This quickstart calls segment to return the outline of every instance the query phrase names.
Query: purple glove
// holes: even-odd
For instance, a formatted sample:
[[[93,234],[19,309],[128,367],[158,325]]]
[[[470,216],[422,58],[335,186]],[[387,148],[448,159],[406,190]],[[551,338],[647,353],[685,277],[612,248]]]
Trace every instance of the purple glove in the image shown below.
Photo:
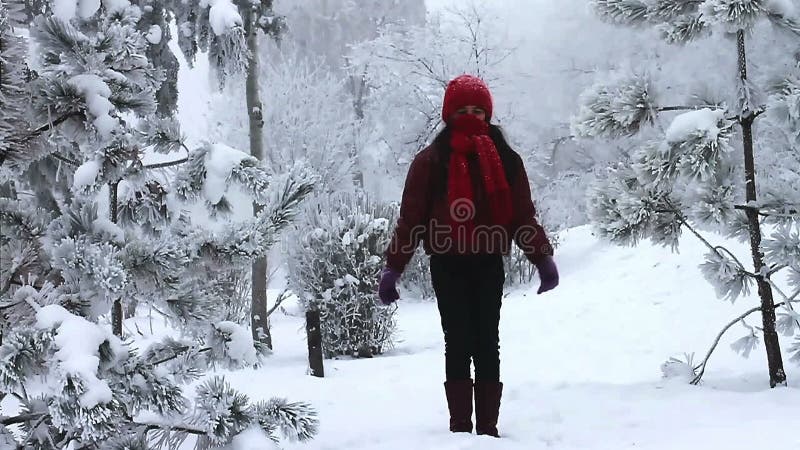
[[[541,260],[537,261],[535,265],[539,273],[541,283],[539,288],[537,294],[543,293],[553,289],[559,284],[559,276],[557,268],[552,256],[544,256]]]
[[[399,279],[401,274],[395,270],[385,266],[382,271],[379,286],[379,299],[383,305],[389,305],[400,298],[396,286],[396,284]]]

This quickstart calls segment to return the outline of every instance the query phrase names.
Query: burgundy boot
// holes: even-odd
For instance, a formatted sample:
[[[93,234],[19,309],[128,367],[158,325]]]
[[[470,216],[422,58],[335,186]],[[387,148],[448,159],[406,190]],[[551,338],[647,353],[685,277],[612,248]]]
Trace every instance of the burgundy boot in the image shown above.
[[[444,384],[450,417],[450,432],[462,432],[471,433],[473,426],[472,420],[473,406],[472,400],[473,394],[473,379],[467,379],[465,380],[448,380]]]
[[[497,426],[503,384],[499,382],[491,382],[477,381],[474,386],[476,422],[475,425],[477,435],[486,435],[499,437]]]

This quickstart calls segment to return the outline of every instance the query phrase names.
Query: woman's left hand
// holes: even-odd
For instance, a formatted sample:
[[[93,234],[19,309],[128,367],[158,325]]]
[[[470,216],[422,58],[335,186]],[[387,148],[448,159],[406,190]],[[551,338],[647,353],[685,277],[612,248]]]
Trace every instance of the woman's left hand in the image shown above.
[[[559,283],[559,276],[557,268],[552,256],[546,256],[536,262],[536,266],[541,282],[539,289],[538,289],[537,294],[541,294],[557,287]]]

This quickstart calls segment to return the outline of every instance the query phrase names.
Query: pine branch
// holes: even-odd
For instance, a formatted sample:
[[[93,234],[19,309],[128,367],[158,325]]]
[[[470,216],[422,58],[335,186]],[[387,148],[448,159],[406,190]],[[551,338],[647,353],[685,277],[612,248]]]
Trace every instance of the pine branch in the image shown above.
[[[81,164],[76,161],[72,160],[57,153],[52,153],[51,156],[58,160],[66,163],[75,167],[79,167],[80,165]]]
[[[289,297],[288,293],[288,289],[284,289],[279,295],[274,304],[272,308],[267,311],[267,315],[268,317],[279,307],[281,303]]]
[[[207,433],[204,431],[199,429],[191,428],[187,426],[179,426],[160,424],[148,423],[136,422],[132,422],[136,425],[145,427],[145,433],[155,430],[174,431],[187,433],[201,436],[205,436]]]
[[[16,416],[8,417],[0,417],[0,424],[7,426],[28,422],[40,419],[49,415],[45,413],[37,412],[39,413],[32,413],[24,414]]]
[[[756,206],[746,205],[734,205],[734,209],[745,210],[745,211],[750,210],[755,211],[759,215],[766,217],[779,217],[794,218],[800,216],[800,211],[791,209],[784,213],[766,213],[761,211],[760,207]]]
[[[767,278],[767,281],[772,287],[775,290],[783,297],[788,309],[793,312],[796,312],[792,305],[792,303],[799,294],[800,296],[800,289],[797,290],[793,295],[789,296],[786,295],[779,286],[770,279]],[[800,330],[800,322],[795,318],[795,323]]]
[[[671,106],[657,107],[656,111],[660,112],[675,111],[692,111],[707,108],[714,109],[718,109],[721,107],[718,105],[698,105],[694,106]]]
[[[781,29],[794,34],[800,37],[800,20],[795,19],[779,14],[772,12],[768,12],[767,16],[770,21]]]
[[[160,163],[153,164],[144,166],[145,169],[156,169],[163,168],[180,165],[188,161],[188,156],[178,160]]]
[[[737,323],[756,311],[762,310],[762,306],[757,306],[746,311],[726,325],[718,334],[702,362],[698,367],[700,371],[693,379],[690,384],[696,385],[700,382],[702,378],[709,359],[725,332]],[[780,302],[772,306],[776,308],[784,305],[787,302]],[[798,303],[800,300],[791,300],[787,303]]]
[[[47,123],[33,130],[28,131],[28,132],[18,136],[12,136],[7,139],[18,144],[27,142],[56,127],[72,117],[84,115],[80,112],[70,112],[59,117],[55,120]],[[3,165],[7,158],[8,153],[0,155],[0,166]]]
[[[790,267],[786,264],[780,264],[771,269],[767,272],[766,278],[770,277],[781,270],[787,267]]]
[[[21,448],[27,448],[28,444],[33,437],[36,433],[36,430],[43,421],[50,417],[49,414],[42,414],[40,418],[30,427],[30,432],[22,444]],[[61,448],[66,448],[64,447],[58,447]]]
[[[4,311],[3,310],[12,308],[22,304],[27,303],[23,300],[18,302],[5,304],[0,304],[0,311]],[[6,293],[5,292],[5,290],[0,290],[0,294]],[[22,283],[19,284],[22,285]],[[10,284],[12,283],[7,283]]]
[[[670,209],[661,209],[654,211],[660,213],[673,213],[679,222],[684,226],[702,242],[707,247],[721,258],[724,258],[721,252],[727,253],[738,265],[740,270],[745,274],[756,279],[757,275],[751,272],[747,271],[745,267],[737,257],[728,249],[722,246],[712,244],[706,239],[690,224],[688,222],[686,218],[672,203],[667,200],[666,202]]]
[[[179,356],[192,348],[189,346],[184,346],[177,348],[177,351],[172,355],[152,363],[150,364],[154,366],[176,359]],[[202,353],[207,352],[212,350],[211,346],[198,350],[198,353]]]
[[[682,225],[689,229],[689,231],[693,234],[707,247],[721,258],[724,258],[721,252],[724,252],[739,265],[739,270],[750,277],[757,278],[757,275],[747,270],[742,262],[728,249],[720,245],[714,245],[705,238],[691,225],[683,214],[668,200],[665,200],[670,209],[655,211],[658,212],[670,212],[674,214]]]
[[[153,169],[164,168],[168,167],[175,166],[188,162],[189,158],[188,156],[178,160],[167,162],[148,165],[143,166],[146,169]],[[183,149],[186,150],[187,154],[191,152],[189,149],[182,141],[180,144]]]
[[[28,140],[32,139],[56,127],[72,117],[83,116],[83,112],[74,111],[62,115],[54,120],[43,125],[27,133],[23,139]]]
[[[796,301],[800,301],[800,300],[795,300],[800,294],[800,289],[794,292],[791,296],[787,296],[772,280],[768,280],[774,289],[783,297],[785,301],[787,301],[791,303]],[[792,309],[791,308],[791,304],[787,305]]]

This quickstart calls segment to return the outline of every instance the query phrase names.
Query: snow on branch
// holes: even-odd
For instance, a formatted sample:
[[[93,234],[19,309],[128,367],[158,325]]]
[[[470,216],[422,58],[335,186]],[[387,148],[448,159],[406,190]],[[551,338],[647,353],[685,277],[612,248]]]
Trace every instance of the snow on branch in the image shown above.
[[[642,24],[646,22],[648,17],[648,5],[644,1],[638,0],[593,0],[591,3],[599,15],[616,23],[632,25]]]
[[[580,108],[578,112],[571,120],[571,131],[574,135],[582,137],[606,137],[613,138],[633,136],[641,130],[645,125],[653,123],[657,114],[656,98],[650,80],[646,75],[631,74],[617,78],[608,84],[597,83],[582,93],[580,99]]]
[[[108,364],[110,356],[112,361],[119,355],[127,353],[122,346],[122,342],[107,329],[69,312],[60,305],[48,305],[37,309],[37,329],[46,330],[51,329],[55,332],[53,342],[57,349],[54,354],[60,371],[70,377],[75,377],[82,380],[84,392],[79,396],[81,408],[91,409],[97,404],[110,402],[112,398],[111,390],[107,382],[98,378],[97,374],[101,363]],[[106,357],[102,358],[100,353],[102,346],[107,346]]]
[[[705,108],[695,111],[686,112],[675,117],[666,131],[665,142],[677,156],[677,169],[689,178],[697,178],[703,181],[711,179],[719,170],[724,158],[734,150],[729,143],[735,122],[724,117],[724,111]]]
[[[767,11],[767,4],[774,0],[706,0],[701,7],[701,12],[703,16],[703,20],[709,24],[714,25],[721,26],[725,31],[734,33],[742,29],[747,30],[751,29],[757,20],[765,15]]]
[[[242,18],[236,6],[229,0],[200,0],[200,8],[210,7],[209,12],[209,22],[214,33],[218,36],[225,34],[238,27],[242,27]]]
[[[175,183],[175,191],[182,200],[187,201],[203,198],[209,205],[213,206],[222,202],[230,186],[230,181],[234,180],[234,171],[238,176],[236,181],[251,181],[257,179],[262,183],[257,186],[262,187],[267,184],[267,175],[265,171],[259,168],[259,162],[253,157],[245,153],[222,144],[207,144],[189,153],[183,166],[176,176]]]

